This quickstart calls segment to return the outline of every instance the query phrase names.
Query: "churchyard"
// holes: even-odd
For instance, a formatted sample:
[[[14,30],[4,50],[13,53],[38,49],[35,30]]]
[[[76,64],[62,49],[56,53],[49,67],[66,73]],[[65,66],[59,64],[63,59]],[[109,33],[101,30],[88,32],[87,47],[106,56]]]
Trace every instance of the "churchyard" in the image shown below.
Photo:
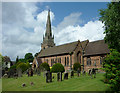
[[[68,79],[66,79],[64,80],[64,72],[62,78],[63,80],[61,81],[57,81],[57,73],[52,73],[52,77],[53,75],[54,77],[50,83],[46,83],[46,77],[44,77],[43,71],[40,76],[38,75],[33,75],[32,77],[28,77],[27,74],[25,74],[21,77],[15,78],[2,78],[2,91],[109,91],[109,85],[104,83],[103,80],[104,78],[103,73],[98,73],[96,74],[96,78],[94,78],[92,79],[88,74],[84,75],[80,75],[78,78],[77,73],[74,74],[74,77],[71,78],[69,73]],[[25,84],[25,86],[22,85]]]

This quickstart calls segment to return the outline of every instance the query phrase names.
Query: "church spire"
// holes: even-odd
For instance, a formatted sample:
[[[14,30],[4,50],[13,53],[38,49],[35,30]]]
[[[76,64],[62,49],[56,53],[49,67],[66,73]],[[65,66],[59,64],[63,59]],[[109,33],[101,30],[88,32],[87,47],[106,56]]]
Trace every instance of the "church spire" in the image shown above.
[[[46,27],[46,31],[45,36],[52,36],[51,27],[50,14],[50,10],[48,10],[47,22]]]
[[[54,39],[54,37],[52,37],[51,25],[50,16],[50,10],[48,10],[48,13],[46,26],[45,38],[43,35],[43,43],[41,45],[41,49],[46,49],[46,48],[55,46]]]

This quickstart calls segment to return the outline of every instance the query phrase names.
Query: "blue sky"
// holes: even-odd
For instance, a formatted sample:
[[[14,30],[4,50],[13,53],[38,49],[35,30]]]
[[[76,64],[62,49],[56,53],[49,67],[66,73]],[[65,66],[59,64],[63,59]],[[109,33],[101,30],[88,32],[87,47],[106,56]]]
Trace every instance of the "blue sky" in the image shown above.
[[[20,57],[18,58],[23,58],[26,53],[33,53],[33,55],[38,52],[39,52],[41,48],[41,44],[43,40],[43,36],[45,32],[46,28],[46,24],[48,12],[48,7],[51,11],[50,13],[51,17],[52,27],[52,31],[54,35],[54,42],[58,45],[59,45],[76,41],[80,40],[81,41],[87,40],[91,41],[89,42],[103,39],[105,35],[103,34],[104,30],[103,26],[105,25],[100,21],[99,20],[99,11],[97,10],[107,8],[107,3],[105,2],[74,2],[76,3],[70,2],[62,2],[38,2],[31,3],[19,2],[15,3],[11,2],[6,2],[8,3],[2,3],[2,51],[2,55],[5,56],[5,55],[10,57],[12,59],[10,60],[15,60],[18,55]]]
[[[107,3],[109,2],[58,2],[60,3],[56,2],[47,2],[43,3],[37,3],[37,6],[41,8],[37,11],[38,13],[46,9],[46,6],[50,6],[48,7],[52,10],[50,11],[54,11],[55,15],[55,20],[53,21],[53,25],[55,26],[62,21],[64,17],[69,15],[71,13],[76,12],[80,12],[82,13],[81,18],[82,19],[83,19],[85,23],[82,24],[82,25],[91,20],[93,20],[100,16],[99,13],[99,9],[102,9],[107,8]]]

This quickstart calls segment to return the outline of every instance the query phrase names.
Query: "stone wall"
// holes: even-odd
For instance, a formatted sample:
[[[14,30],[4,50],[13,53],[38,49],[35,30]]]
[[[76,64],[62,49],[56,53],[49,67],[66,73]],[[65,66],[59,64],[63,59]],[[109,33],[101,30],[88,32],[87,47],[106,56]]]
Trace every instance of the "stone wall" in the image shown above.
[[[103,58],[107,55],[103,55],[99,56],[96,56],[84,57],[84,70],[88,72],[89,70],[90,69],[95,68],[100,70],[101,67],[102,69],[102,64]],[[88,60],[89,57],[91,60],[91,65],[90,62],[87,62]]]

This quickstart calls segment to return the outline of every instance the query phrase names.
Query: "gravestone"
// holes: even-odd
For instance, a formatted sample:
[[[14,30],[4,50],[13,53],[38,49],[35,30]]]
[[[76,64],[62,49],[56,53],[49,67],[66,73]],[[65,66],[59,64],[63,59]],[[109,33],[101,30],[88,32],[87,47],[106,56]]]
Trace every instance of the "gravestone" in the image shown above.
[[[45,78],[47,71],[43,71],[43,77]]]
[[[52,82],[52,72],[50,72],[50,82]]]
[[[37,75],[40,76],[41,72],[40,68],[37,68]]]
[[[17,71],[18,77],[22,77],[22,72],[21,68],[18,68]]]
[[[62,81],[62,72],[60,72],[60,81]]]
[[[79,78],[80,75],[80,69],[78,67],[77,74]]]
[[[96,71],[93,67],[92,72],[92,76],[93,74],[95,79],[96,77]]]
[[[83,71],[83,75],[86,75],[86,71]]]
[[[46,83],[52,82],[52,72],[48,71],[46,73]]]
[[[60,73],[58,71],[57,76],[57,81],[59,81],[60,77]]]
[[[33,76],[33,70],[31,68],[28,72],[28,76]]]
[[[91,75],[91,68],[88,73],[88,75]]]
[[[46,72],[46,83],[50,83],[48,81],[49,79],[48,72]]]
[[[64,79],[68,79],[68,73],[66,73],[68,72],[64,73]]]
[[[73,76],[74,78],[74,71],[72,70],[70,75],[72,79]]]

